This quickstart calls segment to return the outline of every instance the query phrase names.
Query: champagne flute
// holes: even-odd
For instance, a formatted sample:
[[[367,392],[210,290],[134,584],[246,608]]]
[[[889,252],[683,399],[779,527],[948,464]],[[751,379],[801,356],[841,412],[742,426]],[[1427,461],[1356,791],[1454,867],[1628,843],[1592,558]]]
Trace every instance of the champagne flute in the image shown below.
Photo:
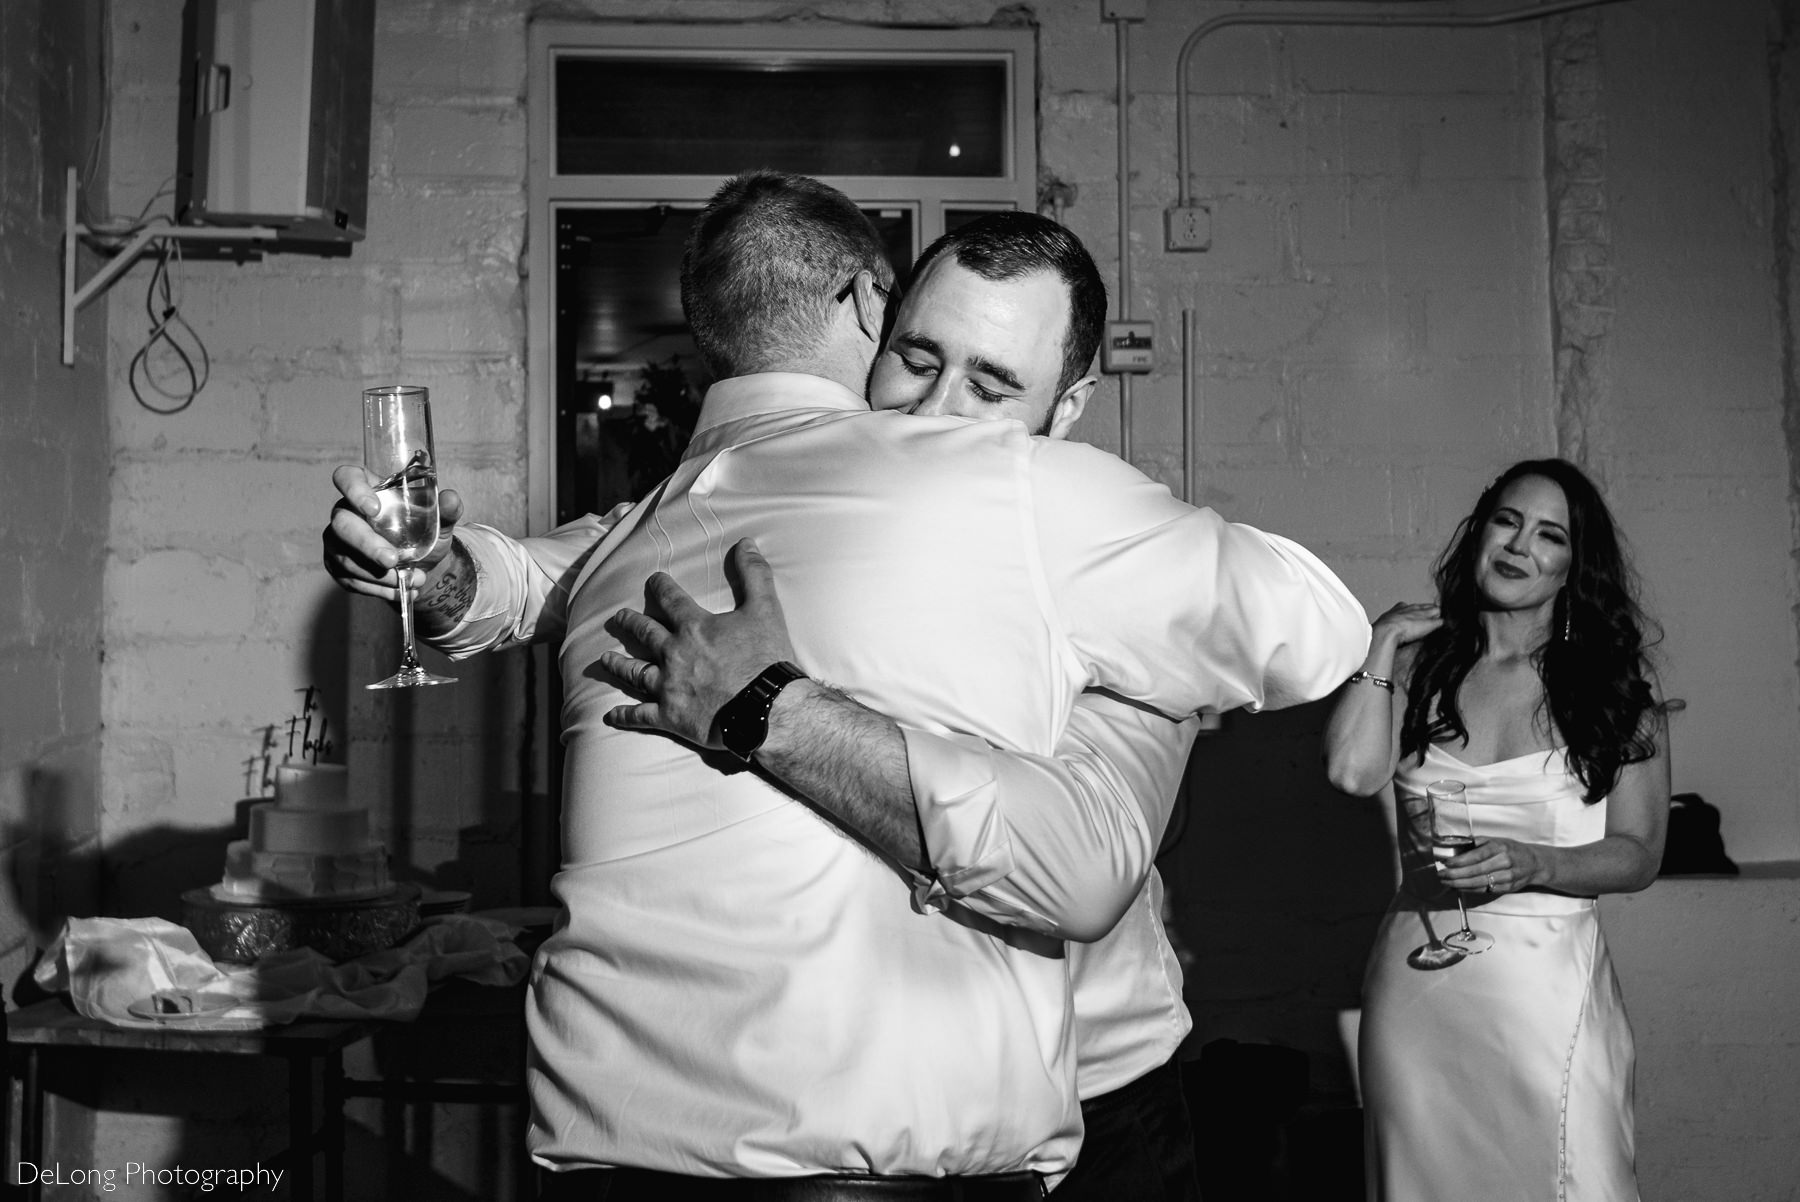
[[[1439,780],[1428,785],[1427,792],[1430,805],[1431,851],[1433,858],[1441,863],[1474,847],[1476,842],[1464,784],[1453,780]],[[1467,954],[1478,954],[1493,945],[1493,937],[1470,928],[1461,889],[1455,891],[1462,929],[1448,935],[1443,942],[1450,947]]]
[[[373,488],[381,507],[370,523],[400,551],[395,571],[403,633],[403,662],[397,673],[365,687],[372,689],[401,688],[449,683],[457,679],[430,673],[419,662],[415,647],[411,591],[405,584],[410,566],[434,547],[440,530],[435,462],[427,388],[416,386],[394,385],[363,390],[364,466],[377,480]]]
[[[1412,950],[1407,956],[1406,963],[1416,970],[1435,970],[1455,965],[1467,957],[1465,953],[1448,946],[1438,935],[1433,915],[1429,910],[1421,910],[1420,914],[1427,936],[1427,942]],[[1403,803],[1403,831],[1416,832],[1419,818],[1424,815],[1427,827],[1430,823],[1428,809],[1431,800],[1408,789],[1395,786]],[[1425,802],[1425,807],[1418,806],[1418,802]]]

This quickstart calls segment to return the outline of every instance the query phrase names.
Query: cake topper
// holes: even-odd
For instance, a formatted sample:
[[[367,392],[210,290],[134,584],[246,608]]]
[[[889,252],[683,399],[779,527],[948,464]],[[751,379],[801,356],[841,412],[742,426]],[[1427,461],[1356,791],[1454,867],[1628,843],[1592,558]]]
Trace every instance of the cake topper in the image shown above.
[[[322,757],[329,757],[335,746],[328,736],[329,718],[323,712],[318,700],[321,690],[314,686],[293,690],[303,695],[301,711],[286,719],[287,743],[282,763],[318,764]],[[244,762],[247,794],[264,795],[273,787],[274,751],[277,745],[276,726],[272,724],[261,728],[262,738],[259,750]],[[316,736],[313,729],[313,713],[319,711]]]
[[[275,726],[271,724],[261,728],[261,742],[258,751],[244,761],[245,775],[245,796],[262,796],[272,785],[269,773],[272,753],[276,746]]]
[[[288,759],[293,760],[293,745],[296,726],[300,726],[301,750],[300,763],[309,762],[306,756],[311,755],[310,762],[316,766],[322,754],[329,754],[333,747],[327,736],[329,718],[320,713],[318,738],[312,738],[312,712],[321,708],[316,700],[317,686],[308,685],[302,690],[294,690],[304,694],[301,714],[290,718],[288,724]]]

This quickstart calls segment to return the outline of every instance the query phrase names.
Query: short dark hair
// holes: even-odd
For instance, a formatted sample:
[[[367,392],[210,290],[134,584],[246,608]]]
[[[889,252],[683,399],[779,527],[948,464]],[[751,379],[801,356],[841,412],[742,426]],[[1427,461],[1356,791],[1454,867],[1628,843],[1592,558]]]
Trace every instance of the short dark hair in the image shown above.
[[[835,299],[860,270],[869,270],[884,288],[892,283],[893,273],[877,231],[856,204],[838,190],[808,177],[758,169],[731,178],[715,193],[690,229],[681,265],[681,303],[701,356],[714,375],[721,378],[767,370],[819,350]]]
[[[1058,222],[1034,213],[1005,211],[988,214],[939,237],[922,253],[910,272],[908,286],[920,279],[931,262],[944,254],[982,278],[995,282],[1012,281],[1040,271],[1054,272],[1065,285],[1069,301],[1068,324],[1063,343],[1063,363],[1057,386],[1058,396],[1086,374],[1100,345],[1107,309],[1107,290],[1093,259],[1079,239]]]

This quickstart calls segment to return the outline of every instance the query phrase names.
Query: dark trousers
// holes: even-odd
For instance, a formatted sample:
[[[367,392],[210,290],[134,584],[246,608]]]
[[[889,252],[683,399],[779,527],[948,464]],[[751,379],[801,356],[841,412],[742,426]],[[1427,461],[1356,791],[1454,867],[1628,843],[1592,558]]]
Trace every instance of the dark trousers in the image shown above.
[[[1200,1202],[1194,1139],[1178,1058],[1173,1059],[1113,1092],[1082,1102],[1085,1133],[1077,1164],[1050,1195],[1055,1202]]]

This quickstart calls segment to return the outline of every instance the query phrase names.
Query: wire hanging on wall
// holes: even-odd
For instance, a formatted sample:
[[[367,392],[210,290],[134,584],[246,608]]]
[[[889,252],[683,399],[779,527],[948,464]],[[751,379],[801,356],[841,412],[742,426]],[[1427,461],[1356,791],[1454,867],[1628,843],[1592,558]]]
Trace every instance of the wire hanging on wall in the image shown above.
[[[181,242],[196,241],[218,245],[273,241],[279,232],[269,227],[232,227],[178,226],[172,213],[150,214],[158,201],[176,195],[177,176],[171,173],[156,188],[134,217],[96,217],[91,211],[88,185],[96,173],[114,102],[109,71],[113,57],[110,24],[101,23],[99,54],[99,120],[80,168],[70,164],[65,170],[63,221],[62,363],[74,367],[76,312],[106,290],[154,243],[159,251],[145,299],[151,330],[128,367],[128,382],[138,403],[151,412],[173,415],[189,407],[210,376],[210,360],[205,347],[192,327],[181,317],[172,281],[171,254],[179,263]],[[109,260],[84,283],[77,286],[78,248],[84,244],[109,255]],[[185,376],[187,386],[175,392],[168,385],[169,379]],[[170,369],[158,376],[156,358],[172,358]],[[146,398],[143,386],[174,405],[162,405]]]
[[[181,315],[170,265],[171,258],[179,262],[181,255],[179,243],[164,243],[159,249],[145,295],[145,308],[151,322],[151,331],[132,358],[128,370],[128,382],[135,399],[146,410],[161,415],[173,415],[188,408],[210,377],[210,358],[203,341]],[[158,396],[177,403],[165,406],[147,398],[139,383],[140,372],[147,387]],[[159,381],[152,356],[165,362],[173,361],[164,379]],[[186,387],[178,391],[165,386],[165,380],[186,378]],[[192,345],[192,354],[183,344],[184,340]],[[159,343],[164,349],[158,354]]]

